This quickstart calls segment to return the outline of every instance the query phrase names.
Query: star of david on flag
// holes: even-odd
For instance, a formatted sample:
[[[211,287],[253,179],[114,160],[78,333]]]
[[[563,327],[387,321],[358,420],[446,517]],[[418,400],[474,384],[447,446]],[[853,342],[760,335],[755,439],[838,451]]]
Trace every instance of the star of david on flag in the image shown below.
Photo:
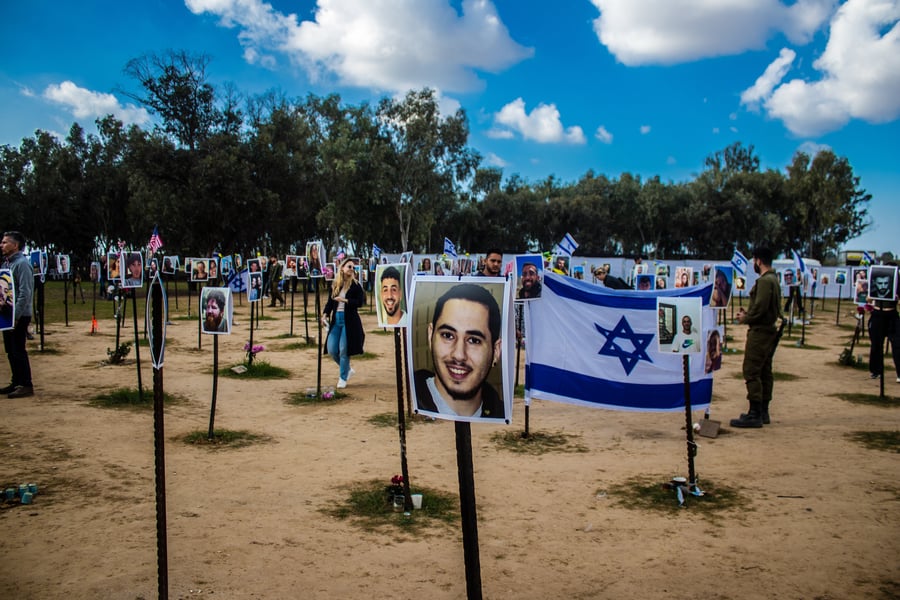
[[[445,237],[444,240],[444,248],[443,253],[452,258],[455,259],[457,258],[457,254],[455,246],[450,239]]]
[[[874,259],[872,255],[867,251],[863,251],[863,256],[861,260],[861,265],[868,266],[874,264]]]
[[[712,283],[694,287],[652,291],[614,290],[545,271],[541,301],[529,303],[526,313],[526,329],[529,341],[526,356],[526,399],[542,399],[618,410],[671,411],[684,409],[684,382],[682,354],[660,351],[658,345],[659,315],[656,298],[700,297],[703,307],[703,340],[714,325],[715,317],[709,306]],[[690,356],[690,390],[692,408],[702,410],[710,403],[712,392],[712,374],[705,374],[705,343],[704,351]]]
[[[739,250],[735,249],[731,262],[737,272],[742,276],[746,274],[746,270],[750,261]]]
[[[382,251],[380,247],[373,243],[373,255],[376,259],[380,258]]]

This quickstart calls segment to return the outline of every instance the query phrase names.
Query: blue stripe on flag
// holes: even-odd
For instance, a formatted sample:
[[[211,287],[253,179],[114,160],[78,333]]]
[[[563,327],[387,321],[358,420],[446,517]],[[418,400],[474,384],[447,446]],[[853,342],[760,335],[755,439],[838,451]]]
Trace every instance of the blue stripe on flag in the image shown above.
[[[684,410],[685,403],[683,382],[663,384],[647,384],[616,381],[593,377],[542,364],[526,365],[525,387],[541,398],[556,399],[571,403],[588,405],[596,407],[620,410],[647,411],[665,411]],[[690,386],[692,402],[692,409],[703,409],[708,406],[712,391],[712,378],[707,378],[692,382]],[[534,388],[532,383],[535,379],[541,382],[539,388]]]

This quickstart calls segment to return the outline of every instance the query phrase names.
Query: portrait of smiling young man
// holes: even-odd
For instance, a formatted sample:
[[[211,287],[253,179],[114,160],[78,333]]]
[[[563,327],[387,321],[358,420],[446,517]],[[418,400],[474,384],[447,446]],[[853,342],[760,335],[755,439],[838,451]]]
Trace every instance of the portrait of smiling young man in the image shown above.
[[[464,281],[442,286],[433,295],[413,301],[413,311],[416,325],[421,329],[418,335],[414,332],[411,340],[418,339],[420,348],[410,354],[417,363],[412,365],[416,411],[453,420],[477,421],[482,420],[510,420],[510,412],[503,374],[504,340],[504,323],[508,323],[507,302],[499,302],[489,287],[494,285],[502,298],[508,298],[507,281],[500,281],[495,284],[469,283]],[[423,315],[431,315],[430,320],[423,320]]]

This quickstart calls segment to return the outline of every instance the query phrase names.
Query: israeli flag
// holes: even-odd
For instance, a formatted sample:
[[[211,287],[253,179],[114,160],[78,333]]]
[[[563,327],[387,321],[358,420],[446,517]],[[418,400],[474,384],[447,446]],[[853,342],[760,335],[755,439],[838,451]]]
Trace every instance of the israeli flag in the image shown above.
[[[455,246],[452,241],[445,237],[444,240],[444,249],[443,253],[452,258],[455,259],[457,258],[457,254]]]
[[[875,261],[873,257],[869,252],[864,250],[863,253],[863,257],[861,263],[866,266],[874,264]]]
[[[702,305],[702,324],[695,324],[702,333],[702,352],[689,356],[690,396],[693,409],[705,409],[710,403],[712,392],[712,374],[705,373],[706,339],[715,325],[715,316],[709,306],[712,284],[687,288],[648,291],[614,290],[545,271],[541,301],[530,303],[526,316],[528,347],[526,355],[526,400],[541,399],[618,410],[649,411],[684,411],[685,395],[682,353],[660,352],[657,338],[659,326],[657,298],[700,297]]]
[[[799,253],[792,249],[792,253],[796,268],[799,275],[805,275],[807,271],[805,263]]]
[[[735,249],[731,262],[737,272],[742,276],[746,275],[746,270],[749,264],[749,260],[739,250]]]
[[[578,246],[578,244],[570,234],[566,233],[563,239],[559,243],[557,247],[560,253],[564,254],[571,257]]]
[[[373,254],[374,258],[378,259],[381,255],[382,251],[379,246],[373,243],[373,248],[372,246]]]
[[[242,293],[247,290],[249,273],[247,268],[239,272],[235,269],[231,270],[225,277],[226,285],[235,293]]]

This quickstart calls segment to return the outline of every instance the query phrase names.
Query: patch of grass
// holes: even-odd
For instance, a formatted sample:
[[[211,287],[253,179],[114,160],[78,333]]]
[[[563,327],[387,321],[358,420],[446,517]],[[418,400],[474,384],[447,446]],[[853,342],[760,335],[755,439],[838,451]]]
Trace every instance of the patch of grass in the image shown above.
[[[520,384],[516,386],[515,385],[514,393],[514,397],[524,398],[524,384]]]
[[[208,438],[208,429],[201,431],[193,431],[180,438],[184,443],[196,446],[200,446],[215,449],[229,448],[230,449],[246,447],[254,444],[263,443],[271,441],[271,437],[242,430],[214,429],[212,439]]]
[[[299,341],[286,344],[276,349],[281,351],[294,350],[317,349],[319,344],[315,343],[307,343],[303,341]]]
[[[589,451],[587,447],[575,441],[579,436],[558,432],[531,431],[527,438],[522,431],[501,431],[492,434],[491,439],[499,448],[518,453],[538,455],[550,452],[571,453],[585,453]]]
[[[385,427],[396,428],[398,425],[398,416],[396,412],[387,412],[373,415],[367,419],[368,423],[377,427]],[[429,418],[416,414],[411,416],[407,414],[405,418],[405,424],[407,431],[417,423],[426,424],[439,422],[438,420]]]
[[[676,491],[663,486],[669,481],[663,476],[656,478],[643,476],[635,476],[622,483],[610,486],[609,497],[619,506],[632,510],[655,511],[665,513],[675,513],[683,509],[678,504]],[[716,485],[710,482],[699,481],[700,487],[706,495],[696,496],[689,494],[685,495],[685,508],[707,517],[711,517],[718,513],[745,506],[749,502],[740,489],[724,485]]]
[[[219,369],[219,375],[225,377],[249,379],[268,379],[287,378],[291,375],[288,370],[271,364],[263,360],[255,359],[243,374],[232,371],[232,367],[227,367]],[[246,364],[242,363],[241,364],[246,367]]]
[[[900,406],[900,398],[889,396],[881,396],[877,394],[853,393],[836,393],[830,395],[849,402],[857,404],[880,406],[882,407],[891,408]]]
[[[900,453],[900,431],[858,431],[845,434],[849,439],[862,445],[868,449],[888,451],[895,453]]]
[[[389,335],[394,335],[394,329],[375,329],[368,332],[369,334],[386,336]]]
[[[454,495],[429,488],[411,486],[411,493],[423,495],[422,509],[412,511],[408,516],[401,512],[395,512],[383,481],[374,480],[366,482],[351,484],[345,488],[347,496],[342,501],[334,503],[332,507],[322,509],[323,513],[342,520],[348,519],[365,530],[374,533],[385,533],[392,530],[398,533],[415,533],[433,524],[450,524],[459,520],[458,499]]]
[[[142,399],[137,388],[118,388],[108,392],[95,396],[88,401],[89,405],[105,408],[113,408],[145,410],[152,410],[154,405],[153,389],[150,387],[143,390]],[[183,402],[181,397],[170,394],[164,392],[163,399],[164,404],[173,404]]]
[[[322,395],[318,395],[308,396],[306,392],[294,392],[288,396],[288,403],[295,405],[304,405],[331,404],[350,397],[343,392],[335,391],[331,397],[324,397],[325,391],[323,388]]]
[[[374,353],[369,352],[365,352],[360,355],[356,355],[352,357],[355,360],[370,360],[375,359],[379,357],[379,355]]]

